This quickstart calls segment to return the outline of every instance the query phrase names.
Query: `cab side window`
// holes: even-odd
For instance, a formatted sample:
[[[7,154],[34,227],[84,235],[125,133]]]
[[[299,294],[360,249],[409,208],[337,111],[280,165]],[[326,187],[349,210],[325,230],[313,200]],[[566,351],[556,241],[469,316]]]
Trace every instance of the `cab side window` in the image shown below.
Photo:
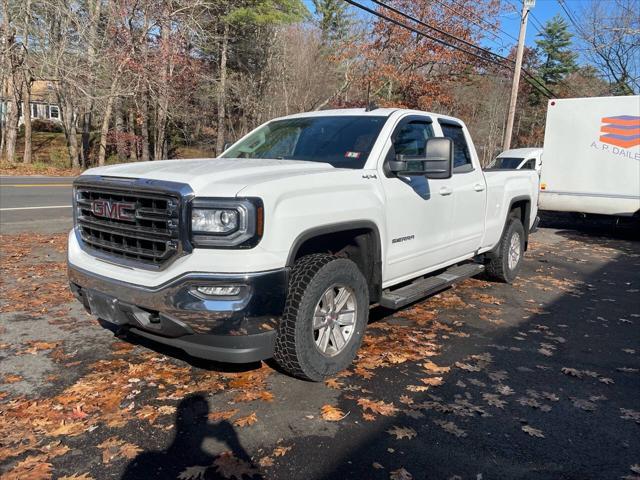
[[[522,169],[526,169],[533,170],[535,169],[535,159],[530,159],[523,165]]]
[[[458,173],[471,171],[473,169],[472,164],[471,157],[465,136],[462,127],[458,125],[450,123],[440,122],[444,137],[450,138],[453,142],[454,146],[454,173],[458,172]]]
[[[433,128],[430,122],[416,120],[418,121],[411,121],[404,125],[400,129],[394,137],[393,144],[391,150],[392,158],[400,154],[408,156],[424,156],[426,149],[426,140],[434,136]]]

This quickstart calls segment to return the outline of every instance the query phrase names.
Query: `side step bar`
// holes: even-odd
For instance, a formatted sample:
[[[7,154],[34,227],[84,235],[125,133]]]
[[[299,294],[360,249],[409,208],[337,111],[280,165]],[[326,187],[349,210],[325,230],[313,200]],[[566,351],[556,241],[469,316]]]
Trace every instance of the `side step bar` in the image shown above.
[[[472,263],[465,264],[451,267],[438,275],[429,277],[421,277],[409,284],[395,290],[385,289],[382,293],[379,303],[383,307],[391,309],[398,309],[425,297],[436,293],[447,288],[458,281],[474,276],[483,272],[485,268],[482,264]]]

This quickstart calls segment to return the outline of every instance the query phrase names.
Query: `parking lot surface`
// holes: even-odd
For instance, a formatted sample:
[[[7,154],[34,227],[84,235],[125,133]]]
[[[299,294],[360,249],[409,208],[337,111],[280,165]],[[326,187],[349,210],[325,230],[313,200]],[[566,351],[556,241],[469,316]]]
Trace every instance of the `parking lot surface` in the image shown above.
[[[364,343],[354,367],[323,383],[310,383],[287,377],[270,363],[234,366],[201,361],[130,335],[120,339],[109,326],[86,314],[68,292],[65,276],[65,233],[9,233],[1,236],[0,307],[0,471],[5,479],[76,478],[172,479],[255,478],[296,479],[486,479],[501,478],[566,479],[638,478],[640,459],[640,244],[633,235],[611,228],[551,219],[534,235],[519,279],[511,286],[472,278],[445,292],[393,313],[374,306]]]

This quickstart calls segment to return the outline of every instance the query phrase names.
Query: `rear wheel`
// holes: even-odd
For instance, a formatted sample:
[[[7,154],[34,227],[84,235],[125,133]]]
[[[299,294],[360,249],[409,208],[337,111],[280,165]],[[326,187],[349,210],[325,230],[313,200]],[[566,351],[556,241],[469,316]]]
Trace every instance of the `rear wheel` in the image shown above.
[[[510,216],[507,227],[503,233],[498,249],[497,255],[491,258],[486,265],[486,273],[492,279],[507,283],[512,283],[516,278],[520,268],[525,247],[525,232],[521,222],[518,218]]]
[[[274,357],[278,364],[289,373],[300,378],[316,381],[320,381],[342,370],[351,364],[361,343],[368,318],[369,301],[367,284],[357,265],[350,260],[325,254],[314,254],[303,257],[297,261],[292,270],[285,310],[278,329]]]

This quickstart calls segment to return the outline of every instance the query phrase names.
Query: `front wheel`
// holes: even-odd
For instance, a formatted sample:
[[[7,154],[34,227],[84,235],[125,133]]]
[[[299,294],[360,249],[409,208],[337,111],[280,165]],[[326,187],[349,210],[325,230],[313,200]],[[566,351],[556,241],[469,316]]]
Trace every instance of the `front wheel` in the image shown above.
[[[512,283],[516,278],[520,268],[525,249],[525,233],[524,228],[519,218],[511,217],[508,221],[507,227],[503,233],[498,249],[497,255],[490,259],[486,266],[486,273],[492,279],[507,283]]]
[[[356,264],[350,260],[325,254],[314,254],[303,257],[297,261],[292,270],[285,310],[278,328],[274,356],[278,364],[289,373],[297,377],[314,381],[320,381],[348,367],[355,357],[363,337],[368,318],[369,299],[367,283]]]

